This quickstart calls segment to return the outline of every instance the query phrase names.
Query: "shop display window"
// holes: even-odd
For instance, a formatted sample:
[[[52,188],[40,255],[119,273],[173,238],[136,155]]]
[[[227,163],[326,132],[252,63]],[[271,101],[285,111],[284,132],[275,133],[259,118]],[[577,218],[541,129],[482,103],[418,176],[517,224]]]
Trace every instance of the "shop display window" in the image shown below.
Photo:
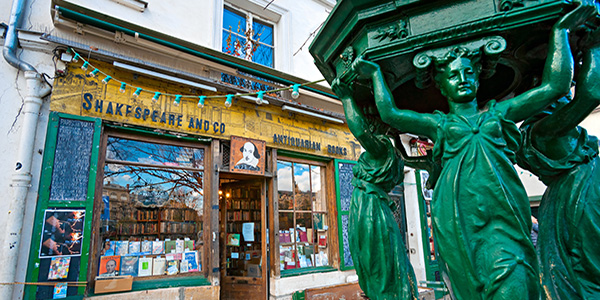
[[[109,136],[107,140],[102,192],[102,210],[100,218],[100,247],[97,272],[98,277],[107,277],[121,275],[130,275],[137,277],[177,276],[184,273],[194,273],[203,271],[202,261],[203,249],[204,166],[205,150],[201,148],[173,145]]]
[[[326,266],[330,265],[329,258],[329,241],[330,237],[326,203],[325,182],[325,169],[322,165],[279,160],[277,164],[277,168],[279,207],[279,236],[280,270],[284,270]]]

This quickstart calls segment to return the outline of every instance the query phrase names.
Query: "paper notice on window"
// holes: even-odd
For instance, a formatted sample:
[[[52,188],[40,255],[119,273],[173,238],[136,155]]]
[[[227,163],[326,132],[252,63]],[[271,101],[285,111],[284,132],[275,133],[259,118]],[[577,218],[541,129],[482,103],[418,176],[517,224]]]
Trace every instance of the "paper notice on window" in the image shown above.
[[[256,225],[252,222],[253,223],[243,223],[242,233],[245,241],[249,242],[253,242],[254,240],[254,225]]]

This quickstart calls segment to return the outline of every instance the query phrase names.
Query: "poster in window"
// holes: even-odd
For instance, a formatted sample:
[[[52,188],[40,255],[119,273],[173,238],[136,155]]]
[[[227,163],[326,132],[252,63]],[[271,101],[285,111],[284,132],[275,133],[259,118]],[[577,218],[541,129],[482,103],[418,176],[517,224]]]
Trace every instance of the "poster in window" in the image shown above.
[[[81,252],[83,236],[84,224],[85,210],[81,209],[77,210],[69,209],[47,209],[44,214],[44,222],[42,230],[42,236],[39,257],[80,256]]]
[[[234,172],[251,174],[264,175],[265,169],[265,153],[266,145],[265,141],[244,138],[233,136],[231,138],[230,161],[230,171]]]
[[[427,181],[429,177],[429,173],[427,171],[421,170],[420,172],[421,180],[421,184],[422,194],[425,200],[431,200],[432,198],[433,190],[431,189],[427,189],[426,186]]]

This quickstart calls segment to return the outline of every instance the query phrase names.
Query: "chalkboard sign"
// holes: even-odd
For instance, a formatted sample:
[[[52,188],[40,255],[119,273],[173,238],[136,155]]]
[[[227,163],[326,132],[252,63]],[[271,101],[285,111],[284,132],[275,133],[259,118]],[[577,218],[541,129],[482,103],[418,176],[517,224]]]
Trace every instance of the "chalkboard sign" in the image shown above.
[[[87,197],[87,193],[94,129],[94,123],[90,122],[61,118],[59,124],[50,190],[50,201],[85,201]]]
[[[342,232],[342,243],[344,260],[343,260],[345,268],[346,267],[352,267],[354,266],[350,250],[349,241],[348,231],[349,215],[342,215],[341,218],[342,222],[341,226]]]
[[[351,198],[354,187],[351,183],[353,178],[353,172],[352,172],[354,165],[353,163],[345,163],[339,162],[338,165],[339,194],[340,200],[340,211],[349,211]]]

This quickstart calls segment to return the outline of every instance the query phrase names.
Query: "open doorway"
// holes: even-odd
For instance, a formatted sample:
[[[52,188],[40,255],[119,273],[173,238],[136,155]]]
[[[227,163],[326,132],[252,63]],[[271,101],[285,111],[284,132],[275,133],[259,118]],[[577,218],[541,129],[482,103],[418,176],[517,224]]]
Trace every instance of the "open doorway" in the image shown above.
[[[221,299],[267,299],[267,273],[266,216],[265,211],[266,191],[264,178],[257,179],[239,175],[231,175],[231,178],[220,178],[219,201],[220,247]]]

